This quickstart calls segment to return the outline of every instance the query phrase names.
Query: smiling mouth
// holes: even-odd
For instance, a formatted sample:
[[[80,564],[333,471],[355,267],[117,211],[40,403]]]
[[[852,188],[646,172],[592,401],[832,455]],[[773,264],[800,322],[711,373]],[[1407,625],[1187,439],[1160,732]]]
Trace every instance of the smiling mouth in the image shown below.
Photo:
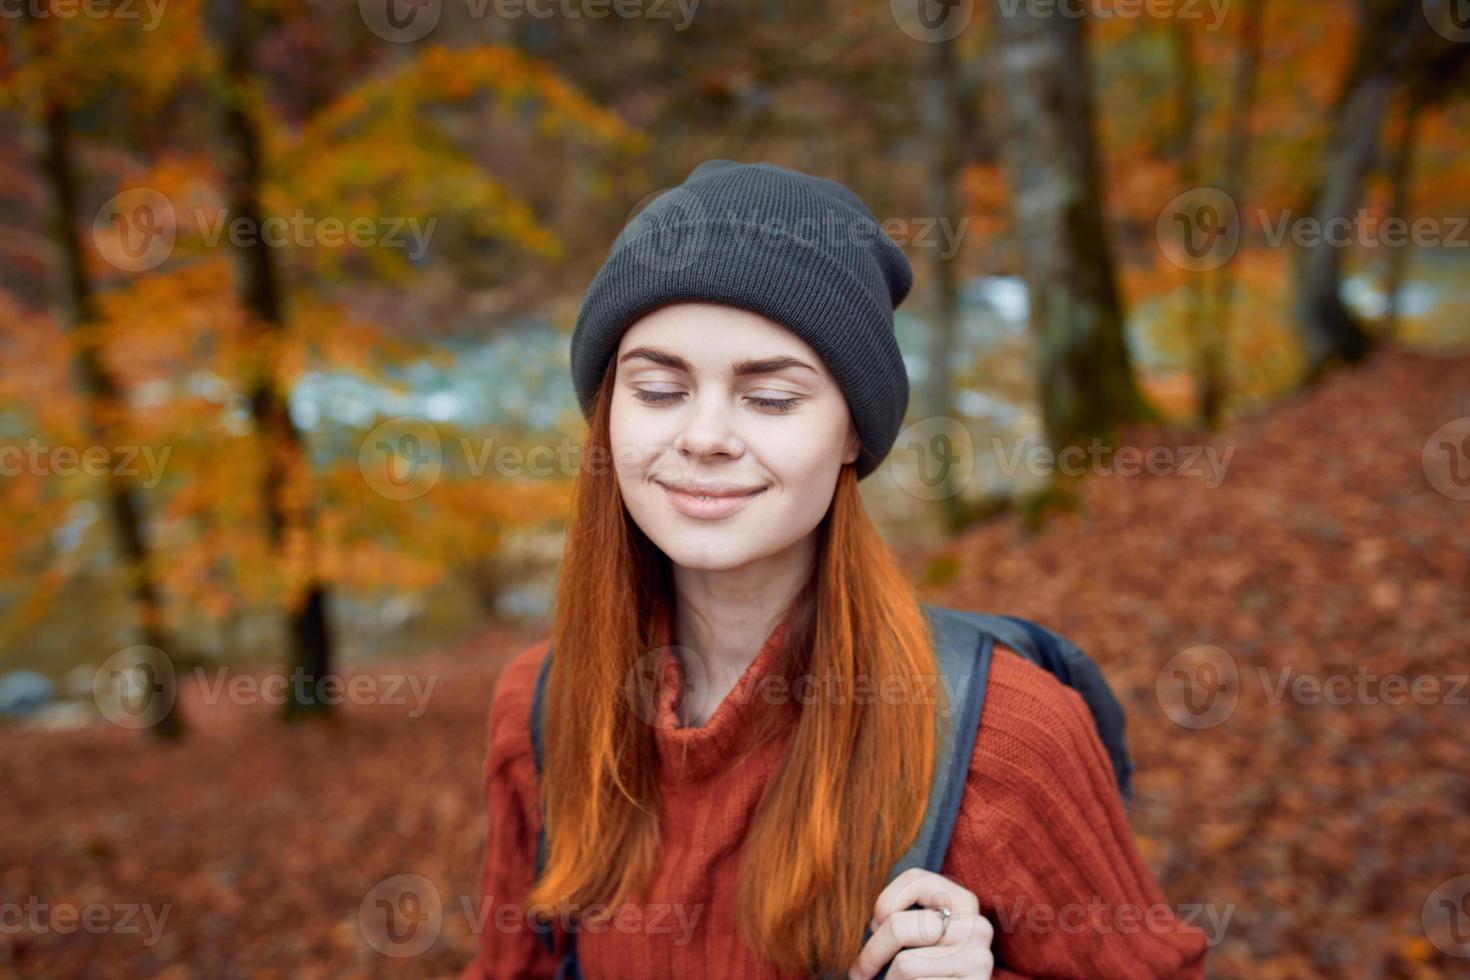
[[[765,486],[744,492],[716,494],[699,494],[678,489],[659,482],[674,509],[686,517],[701,520],[716,520],[731,516],[744,508],[749,501],[765,491]]]
[[[667,490],[700,499],[719,499],[733,497],[749,496],[760,491],[765,488],[754,488],[750,490],[717,492],[703,492],[660,483]]]

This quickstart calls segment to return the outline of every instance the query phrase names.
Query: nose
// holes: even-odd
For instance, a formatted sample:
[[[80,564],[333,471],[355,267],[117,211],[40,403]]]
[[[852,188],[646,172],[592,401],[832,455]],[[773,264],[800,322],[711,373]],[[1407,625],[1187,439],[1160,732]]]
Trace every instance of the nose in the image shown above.
[[[723,456],[733,459],[743,454],[743,442],[736,430],[735,415],[729,403],[720,392],[707,388],[696,395],[691,395],[684,414],[683,424],[674,441],[674,448],[685,460],[696,464],[707,459]]]

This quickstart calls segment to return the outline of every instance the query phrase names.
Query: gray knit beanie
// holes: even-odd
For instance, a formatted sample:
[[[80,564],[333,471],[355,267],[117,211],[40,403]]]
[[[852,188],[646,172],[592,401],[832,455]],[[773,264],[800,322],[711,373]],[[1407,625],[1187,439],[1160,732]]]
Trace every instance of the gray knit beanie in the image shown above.
[[[844,393],[863,447],[855,465],[860,480],[882,463],[897,437],[909,401],[909,382],[893,330],[893,310],[912,288],[912,271],[906,256],[879,226],[870,209],[850,190],[838,182],[768,163],[748,164],[717,158],[698,165],[680,186],[660,195],[620,232],[584,298],[571,340],[571,372],[582,411],[590,420],[598,390],[624,331],[645,314],[676,301],[722,303],[756,312],[789,328],[820,355]]]

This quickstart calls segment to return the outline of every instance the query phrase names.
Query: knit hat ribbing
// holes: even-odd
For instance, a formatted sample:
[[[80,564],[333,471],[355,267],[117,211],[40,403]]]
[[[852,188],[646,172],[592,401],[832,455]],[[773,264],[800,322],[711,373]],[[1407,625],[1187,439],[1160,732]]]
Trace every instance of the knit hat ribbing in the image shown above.
[[[893,332],[893,309],[909,294],[913,272],[902,250],[883,232],[867,205],[843,184],[769,163],[748,164],[718,158],[698,165],[680,186],[659,196],[619,233],[583,301],[571,341],[571,372],[582,412],[591,418],[595,397],[623,332],[643,315],[677,301],[723,303],[756,312],[789,328],[820,355],[846,397],[863,448],[855,465],[859,480],[873,471],[886,456],[898,434],[909,399],[909,381]]]

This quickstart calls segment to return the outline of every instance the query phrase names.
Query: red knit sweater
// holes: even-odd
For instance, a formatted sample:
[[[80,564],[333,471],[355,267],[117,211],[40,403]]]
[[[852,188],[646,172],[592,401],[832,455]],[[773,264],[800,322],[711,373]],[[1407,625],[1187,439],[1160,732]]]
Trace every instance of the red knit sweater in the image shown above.
[[[1135,846],[1108,761],[1083,700],[1047,672],[997,645],[964,796],[942,873],[974,892],[995,929],[996,977],[1202,977],[1205,934],[1176,920]],[[783,735],[732,766],[767,701],[758,684],[774,670],[782,622],[704,727],[678,727],[677,688],[664,688],[656,731],[660,768],[659,820],[665,854],[645,903],[627,906],[599,929],[585,923],[578,934],[578,958],[585,978],[787,978],[740,941],[735,924],[735,896],[743,841],[763,788],[790,737]],[[556,962],[513,907],[525,901],[533,876],[539,813],[529,722],[534,683],[550,641],[523,650],[504,668],[491,702],[485,774],[489,829],[483,864],[478,951],[460,980],[553,977]]]

